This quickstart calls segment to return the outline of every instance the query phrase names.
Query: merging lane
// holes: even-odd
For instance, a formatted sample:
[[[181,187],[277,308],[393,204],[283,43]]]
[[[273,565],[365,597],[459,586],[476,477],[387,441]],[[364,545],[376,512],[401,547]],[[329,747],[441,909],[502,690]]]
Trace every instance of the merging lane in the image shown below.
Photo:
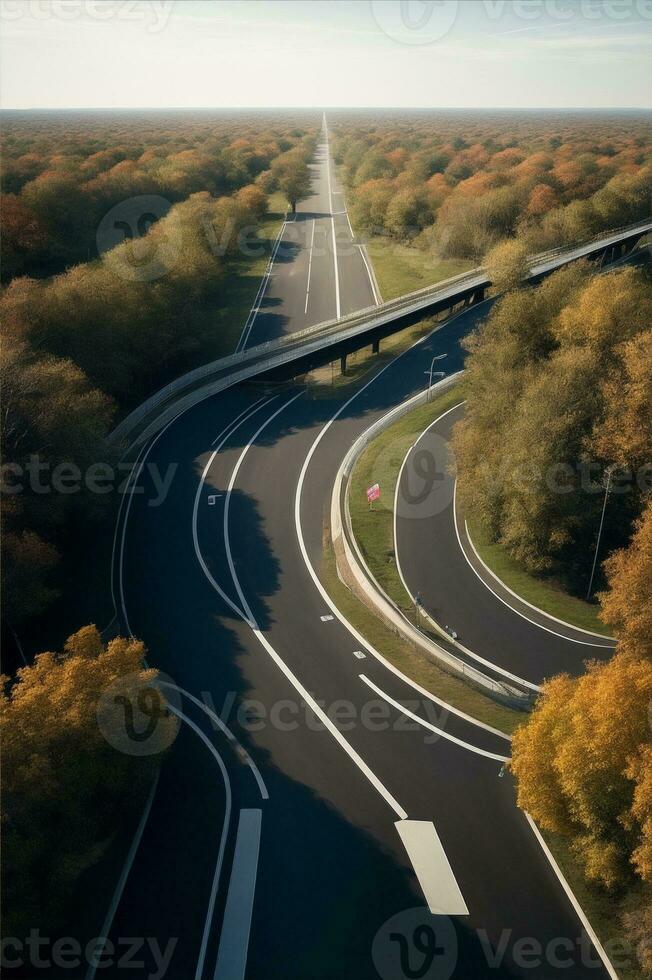
[[[506,737],[451,710],[384,662],[339,615],[323,588],[323,545],[334,475],[353,440],[375,419],[422,386],[424,371],[434,354],[447,352],[450,373],[462,366],[460,342],[483,313],[472,308],[381,369],[353,398],[335,392],[327,398],[297,384],[266,389],[244,385],[203,401],[178,418],[153,440],[118,531],[114,582],[123,624],[147,642],[151,662],[181,689],[185,722],[165,764],[151,811],[109,933],[156,937],[161,949],[176,939],[167,976],[301,980],[402,978],[424,962],[417,940],[430,934],[437,978],[527,977],[613,977],[597,956],[595,944],[515,799],[510,777],[501,775],[510,744]],[[342,312],[375,302],[363,251],[351,242],[323,144],[316,166],[315,193],[290,261],[276,263],[250,334],[260,341],[325,317],[315,304],[339,304]],[[152,467],[162,472],[175,466],[169,493],[158,505]],[[556,952],[524,963],[518,942],[529,939]],[[315,242],[337,238],[336,252],[317,257]],[[237,743],[211,721],[206,705],[231,729]],[[351,254],[338,242],[348,232]]]

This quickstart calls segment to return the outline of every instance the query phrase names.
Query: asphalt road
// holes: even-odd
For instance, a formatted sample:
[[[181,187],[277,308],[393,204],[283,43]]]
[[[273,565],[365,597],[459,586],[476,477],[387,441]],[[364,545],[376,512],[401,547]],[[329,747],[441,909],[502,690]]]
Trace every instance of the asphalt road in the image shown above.
[[[613,641],[575,629],[537,612],[507,593],[484,573],[467,539],[463,517],[456,510],[454,463],[449,442],[453,425],[463,417],[463,405],[444,415],[421,436],[407,454],[398,487],[395,529],[395,550],[404,582],[412,597],[420,593],[425,611],[441,626],[449,626],[457,632],[459,643],[488,662],[534,684],[562,671],[579,675],[586,660],[610,657],[613,651]]]
[[[171,951],[165,976],[300,980],[504,977],[604,977],[608,975],[525,816],[516,808],[511,778],[500,773],[510,745],[504,737],[453,712],[391,669],[339,617],[322,588],[322,542],[335,472],[353,439],[376,418],[419,388],[433,353],[447,352],[450,373],[462,366],[461,340],[483,312],[476,307],[383,367],[353,398],[336,392],[328,399],[296,386],[241,386],[198,404],[159,433],[146,449],[133,493],[125,502],[116,539],[113,585],[123,627],[146,640],[150,660],[176,687],[184,720],[162,772],[153,803],[108,932],[115,945],[124,936],[148,937],[143,975],[155,975],[154,949]],[[332,303],[337,280],[341,311],[368,304],[373,292],[359,248],[350,256],[316,274],[318,303]],[[270,297],[277,290],[288,320],[256,318],[252,330],[297,328],[306,293],[305,243],[270,281]],[[160,500],[154,476],[172,475],[168,493]],[[116,964],[97,971],[97,976],[124,976]],[[231,736],[213,724],[211,710],[230,728]],[[321,202],[311,214],[330,214]]]
[[[276,247],[272,270],[262,295],[247,323],[239,344],[239,350],[375,305],[376,299],[372,282],[361,247],[355,243],[345,207],[343,193],[335,174],[328,150],[327,132],[324,128],[317,149],[315,159],[311,166],[312,186],[310,195],[299,203],[295,214],[289,214]]]

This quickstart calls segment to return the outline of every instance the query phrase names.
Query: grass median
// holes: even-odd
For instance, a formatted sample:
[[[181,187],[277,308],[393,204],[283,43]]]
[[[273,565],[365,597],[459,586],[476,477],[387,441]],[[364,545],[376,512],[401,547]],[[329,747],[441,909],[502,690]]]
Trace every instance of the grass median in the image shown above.
[[[577,627],[609,636],[611,630],[598,618],[599,606],[571,595],[553,581],[538,578],[528,573],[513,559],[502,545],[491,541],[489,535],[478,521],[468,520],[470,538],[482,560],[506,586],[523,599],[552,616]]]

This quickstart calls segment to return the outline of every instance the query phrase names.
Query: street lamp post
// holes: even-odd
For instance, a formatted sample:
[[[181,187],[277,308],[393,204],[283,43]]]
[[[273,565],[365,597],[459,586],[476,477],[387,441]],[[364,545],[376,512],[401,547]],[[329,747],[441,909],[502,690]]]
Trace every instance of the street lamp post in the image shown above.
[[[601,516],[590,579],[586,597],[588,602],[591,596],[598,555],[603,527],[612,474],[613,470],[613,465],[606,468],[606,476],[605,491]]]
[[[446,358],[447,354],[444,353],[439,355],[435,355],[432,359],[429,371],[426,372],[429,376],[427,395],[427,403],[430,399],[430,391],[432,386],[433,372],[434,362]],[[440,371],[435,373],[434,377],[445,377],[445,372]]]

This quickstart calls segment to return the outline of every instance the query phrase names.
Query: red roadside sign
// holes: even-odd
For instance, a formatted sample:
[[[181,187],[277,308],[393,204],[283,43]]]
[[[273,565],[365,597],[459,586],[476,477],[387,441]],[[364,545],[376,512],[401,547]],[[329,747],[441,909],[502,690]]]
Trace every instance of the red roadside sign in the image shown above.
[[[380,498],[381,494],[380,485],[377,483],[367,489],[366,494],[367,498],[370,503]]]

